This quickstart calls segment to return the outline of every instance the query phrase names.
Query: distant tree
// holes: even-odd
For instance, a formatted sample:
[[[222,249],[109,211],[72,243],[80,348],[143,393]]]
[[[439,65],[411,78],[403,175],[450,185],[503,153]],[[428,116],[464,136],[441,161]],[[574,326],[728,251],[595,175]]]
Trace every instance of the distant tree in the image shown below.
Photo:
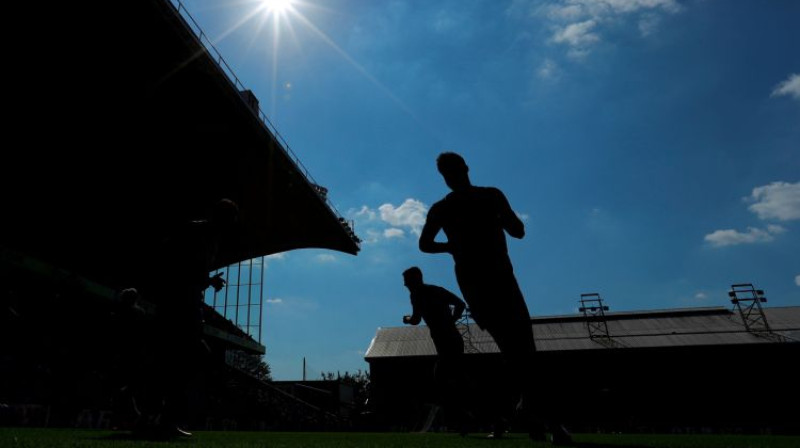
[[[323,380],[332,381],[339,381],[353,387],[354,399],[356,410],[362,411],[369,397],[371,380],[369,371],[363,371],[359,369],[354,374],[346,371],[343,376],[340,372],[322,372],[321,376]]]
[[[245,372],[262,381],[268,382],[272,382],[271,368],[262,355],[248,354],[244,354],[241,359],[242,363],[241,367]]]

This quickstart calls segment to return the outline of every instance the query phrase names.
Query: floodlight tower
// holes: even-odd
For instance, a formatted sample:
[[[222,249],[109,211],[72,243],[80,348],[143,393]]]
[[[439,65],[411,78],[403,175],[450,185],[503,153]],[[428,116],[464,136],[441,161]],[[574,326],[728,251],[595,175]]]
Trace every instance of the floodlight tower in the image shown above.
[[[475,346],[471,332],[471,315],[469,309],[466,308],[460,319],[456,323],[457,328],[460,330],[464,344],[464,354],[480,353],[480,350]]]
[[[609,310],[608,306],[603,305],[603,301],[598,293],[583,293],[580,300],[581,306],[579,309],[583,314],[586,319],[586,324],[590,339],[594,340],[598,338],[608,340],[611,338],[608,328],[607,321],[604,312]]]
[[[733,284],[728,294],[731,299],[731,302],[738,311],[741,317],[747,331],[754,333],[770,334],[771,330],[761,304],[767,301],[763,290],[758,290],[751,284]]]

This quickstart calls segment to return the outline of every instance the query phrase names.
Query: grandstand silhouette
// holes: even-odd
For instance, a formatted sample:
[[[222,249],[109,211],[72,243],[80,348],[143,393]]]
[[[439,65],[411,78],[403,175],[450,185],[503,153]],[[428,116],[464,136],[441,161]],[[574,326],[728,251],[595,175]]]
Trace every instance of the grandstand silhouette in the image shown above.
[[[181,223],[204,216],[209,206],[221,198],[230,198],[240,206],[242,226],[218,255],[215,269],[261,262],[266,255],[302,248],[323,248],[356,255],[360,242],[351,224],[342,218],[328,200],[328,191],[314,180],[258,106],[258,98],[245,88],[179,0],[147,0],[96,4],[15,5],[13,13],[35,19],[36,40],[45,46],[14,45],[7,56],[16,63],[6,81],[13,87],[7,107],[11,112],[6,141],[16,143],[0,181],[5,216],[0,241],[3,350],[0,371],[0,424],[109,426],[111,388],[122,346],[160,343],[149,336],[150,320],[159,307],[144,287],[136,326],[115,325],[121,317],[120,290],[145,283],[161,239]],[[265,353],[260,340],[261,299],[250,293],[253,282],[235,281],[225,293],[246,285],[248,294],[221,306],[212,297],[208,300],[204,333],[213,355],[204,385],[209,399],[197,407],[195,427],[329,427],[339,423],[323,412],[237,369],[236,360]]]

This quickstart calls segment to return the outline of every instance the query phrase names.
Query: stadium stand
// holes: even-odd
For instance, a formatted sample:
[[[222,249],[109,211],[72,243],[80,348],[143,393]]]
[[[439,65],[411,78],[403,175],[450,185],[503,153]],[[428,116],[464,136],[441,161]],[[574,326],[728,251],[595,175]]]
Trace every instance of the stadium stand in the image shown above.
[[[35,22],[8,49],[7,57],[15,62],[6,79],[9,88],[6,142],[14,142],[13,156],[0,182],[4,213],[3,231],[0,235],[0,298],[2,341],[0,369],[0,424],[56,426],[113,427],[112,398],[121,376],[131,375],[160,342],[150,320],[159,309],[145,289],[136,307],[122,307],[121,291],[145,283],[159,241],[182,222],[204,216],[210,204],[227,197],[239,204],[242,226],[218,256],[216,268],[257,257],[300,248],[326,248],[356,255],[360,243],[350,224],[338,215],[323,191],[259,109],[257,99],[241,83],[179,1],[145,0],[136,2],[16,4],[9,13]],[[194,427],[290,427],[304,421],[306,426],[332,427],[314,408],[255,379],[250,382],[225,362],[230,351],[262,355],[265,347],[208,307],[204,332],[209,347],[208,372],[195,389],[208,392],[197,396]],[[243,408],[262,413],[243,417]],[[260,404],[247,401],[259,395]]]

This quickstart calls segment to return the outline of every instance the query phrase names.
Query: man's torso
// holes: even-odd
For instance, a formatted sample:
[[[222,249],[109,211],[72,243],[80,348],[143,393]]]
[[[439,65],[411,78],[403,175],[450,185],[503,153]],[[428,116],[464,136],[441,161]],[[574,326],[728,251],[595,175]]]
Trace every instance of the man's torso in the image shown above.
[[[487,187],[474,187],[464,191],[452,192],[432,207],[431,211],[434,218],[438,220],[446,236],[456,263],[472,263],[491,262],[495,259],[507,256],[507,245],[501,219],[502,208],[502,193],[495,188]]]

